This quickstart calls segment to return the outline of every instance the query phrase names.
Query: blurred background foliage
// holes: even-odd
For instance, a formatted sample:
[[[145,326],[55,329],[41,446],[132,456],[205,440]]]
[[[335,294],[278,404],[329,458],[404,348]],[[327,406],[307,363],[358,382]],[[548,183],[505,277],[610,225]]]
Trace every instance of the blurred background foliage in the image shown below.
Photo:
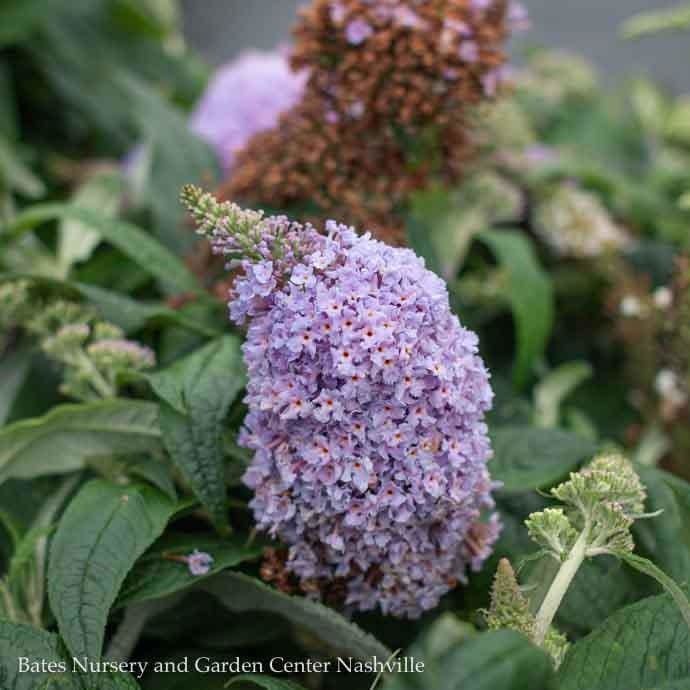
[[[31,0],[4,3],[0,11],[0,108],[0,169],[2,177],[2,206],[5,216],[11,212],[14,194],[33,199],[54,197],[84,178],[97,160],[122,158],[137,144],[141,147],[131,163],[138,171],[136,187],[128,190],[139,211],[151,214],[154,230],[167,245],[178,250],[189,244],[189,236],[179,231],[180,210],[170,201],[189,178],[212,183],[217,165],[207,146],[188,133],[184,112],[198,99],[209,70],[186,46],[180,29],[178,4],[167,0],[136,2],[129,0]]]

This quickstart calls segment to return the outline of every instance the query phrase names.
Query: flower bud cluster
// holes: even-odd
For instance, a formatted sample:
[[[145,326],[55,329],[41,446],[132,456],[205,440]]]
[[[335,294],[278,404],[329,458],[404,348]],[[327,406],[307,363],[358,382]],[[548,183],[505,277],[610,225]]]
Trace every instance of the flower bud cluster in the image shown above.
[[[510,563],[504,559],[500,562],[493,587],[490,610],[484,614],[490,629],[510,628],[523,633],[551,654],[556,666],[560,665],[568,646],[566,638],[551,626],[562,600],[585,559],[603,555],[610,555],[625,560],[658,580],[672,592],[684,613],[689,610],[683,595],[671,581],[652,564],[631,554],[634,544],[630,530],[635,520],[654,516],[643,514],[646,491],[631,463],[621,453],[609,452],[599,455],[580,471],[571,473],[568,480],[551,489],[550,495],[564,505],[532,513],[526,521],[529,536],[542,550],[537,554],[555,559],[559,567],[541,602],[531,604],[520,588]]]
[[[3,312],[3,318],[11,319],[12,324],[23,328],[39,340],[41,348],[48,357],[61,365],[63,378],[60,390],[66,395],[82,400],[116,397],[122,374],[155,366],[155,356],[152,350],[125,338],[123,331],[113,324],[97,321],[95,313],[89,308],[77,303],[61,299],[46,302],[32,295],[30,284],[24,280],[3,285],[0,289],[0,304],[8,306]]]

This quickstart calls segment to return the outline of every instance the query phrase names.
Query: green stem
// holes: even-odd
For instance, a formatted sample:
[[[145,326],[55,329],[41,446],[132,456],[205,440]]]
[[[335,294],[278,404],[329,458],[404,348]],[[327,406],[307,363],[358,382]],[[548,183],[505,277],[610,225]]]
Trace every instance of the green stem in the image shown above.
[[[104,654],[104,658],[111,661],[123,662],[128,660],[133,652],[148,621],[158,614],[175,607],[183,597],[183,593],[178,593],[159,599],[135,603],[125,608],[123,619],[114,634]]]
[[[561,566],[552,583],[537,613],[535,627],[534,640],[537,645],[542,645],[560,605],[577,572],[584,561],[589,538],[589,528],[585,527],[575,543],[568,556]]]
[[[15,606],[14,600],[9,589],[4,581],[0,580],[0,593],[2,596],[2,600],[6,615],[9,620],[15,622],[21,622],[21,619]]]
[[[91,384],[100,396],[106,399],[116,397],[116,392],[115,387],[110,384],[103,376],[85,352],[79,351],[77,359],[78,363],[89,375]]]

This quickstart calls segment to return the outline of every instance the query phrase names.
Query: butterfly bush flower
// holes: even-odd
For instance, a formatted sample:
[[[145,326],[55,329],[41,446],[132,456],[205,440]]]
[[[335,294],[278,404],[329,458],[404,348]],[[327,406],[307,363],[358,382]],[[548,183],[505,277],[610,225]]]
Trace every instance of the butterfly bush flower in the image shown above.
[[[243,54],[232,62],[218,69],[212,78],[190,118],[190,128],[208,143],[217,154],[226,173],[232,168],[236,151],[244,147],[251,137],[258,132],[269,129],[276,125],[280,114],[294,105],[301,96],[305,81],[305,73],[291,71],[285,54],[281,51],[269,52],[250,51]]]
[[[190,573],[194,576],[202,576],[208,574],[212,567],[214,560],[212,556],[208,553],[199,551],[196,548],[190,555],[186,557],[186,562]]]
[[[282,217],[265,218],[186,187],[183,197],[216,249],[242,268],[229,308],[235,323],[249,322],[243,352],[249,376],[246,401],[249,409],[239,443],[255,452],[243,481],[254,490],[253,508],[258,527],[290,545],[287,568],[305,584],[341,580],[346,588],[345,604],[353,609],[368,610],[379,606],[384,613],[414,617],[437,604],[441,596],[483,564],[499,531],[497,517],[481,518],[492,510],[491,482],[486,465],[491,453],[484,416],[493,401],[488,373],[478,353],[478,340],[450,311],[446,286],[411,250],[390,247],[333,221],[326,222],[325,234]]]

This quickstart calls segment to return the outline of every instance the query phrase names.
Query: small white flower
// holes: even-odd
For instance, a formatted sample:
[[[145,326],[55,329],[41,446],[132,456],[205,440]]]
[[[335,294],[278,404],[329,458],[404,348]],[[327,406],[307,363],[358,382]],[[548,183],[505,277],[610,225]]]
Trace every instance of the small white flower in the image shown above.
[[[672,305],[673,299],[673,294],[670,288],[663,286],[656,289],[653,294],[653,299],[654,303],[659,309],[666,310]]]
[[[633,317],[640,316],[642,310],[642,306],[639,299],[633,295],[627,295],[621,300],[620,307],[620,313],[626,317]]]
[[[675,406],[679,406],[684,405],[687,401],[687,395],[683,389],[677,375],[669,369],[662,369],[657,374],[655,381],[655,389],[660,396]]]

